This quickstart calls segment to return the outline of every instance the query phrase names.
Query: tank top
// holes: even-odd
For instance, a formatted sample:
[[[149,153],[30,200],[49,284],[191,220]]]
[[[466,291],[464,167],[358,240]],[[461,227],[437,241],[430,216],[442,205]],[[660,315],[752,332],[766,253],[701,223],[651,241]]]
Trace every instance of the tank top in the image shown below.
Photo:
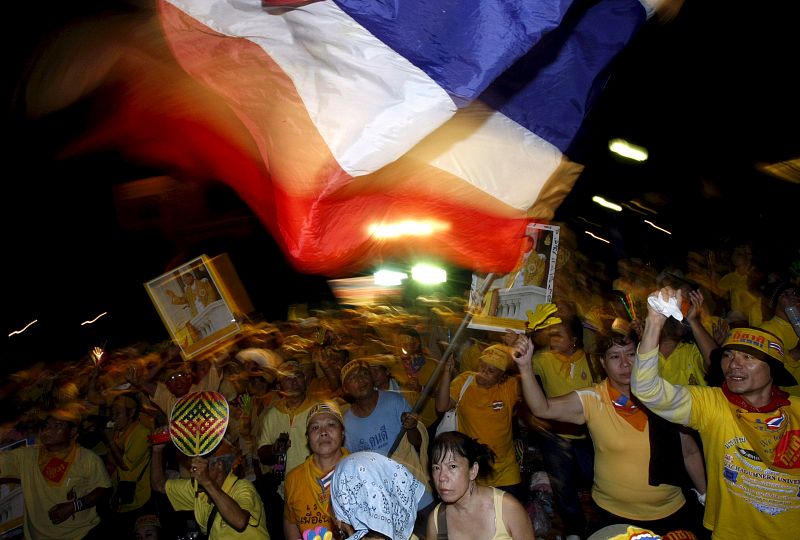
[[[502,490],[492,487],[495,513],[495,534],[490,540],[513,540],[506,528],[503,520],[502,505],[503,496],[505,492]],[[438,515],[441,504],[440,502],[435,508],[433,518],[435,526],[435,532],[438,533]]]

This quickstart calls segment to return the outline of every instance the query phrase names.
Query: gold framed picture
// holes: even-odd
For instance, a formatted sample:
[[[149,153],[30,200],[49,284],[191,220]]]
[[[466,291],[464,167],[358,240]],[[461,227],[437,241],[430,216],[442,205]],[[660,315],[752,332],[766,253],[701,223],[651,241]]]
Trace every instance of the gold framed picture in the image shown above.
[[[510,273],[495,277],[487,292],[481,297],[480,292],[483,288],[484,277],[473,274],[470,295],[469,310],[474,314],[468,328],[496,331],[504,331],[509,330],[521,333],[527,329],[527,312],[535,310],[538,305],[552,302],[554,282],[559,245],[560,227],[555,225],[536,223],[529,223],[525,232],[531,239],[533,248],[524,257],[519,267]]]
[[[146,283],[145,287],[172,339],[180,348],[185,359],[189,359],[218,345],[228,337],[238,332],[241,326],[236,316],[236,305],[216,267],[207,256],[202,255]]]

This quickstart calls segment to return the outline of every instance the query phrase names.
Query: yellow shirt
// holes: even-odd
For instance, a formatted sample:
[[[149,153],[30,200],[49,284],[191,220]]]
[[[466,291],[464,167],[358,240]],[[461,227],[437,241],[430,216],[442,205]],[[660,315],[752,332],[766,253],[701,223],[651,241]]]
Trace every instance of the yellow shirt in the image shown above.
[[[217,513],[212,524],[210,534],[206,530],[208,519],[214,506],[206,493],[196,494],[196,489],[191,479],[172,479],[166,481],[166,493],[174,509],[178,511],[193,510],[195,519],[204,534],[208,534],[209,540],[269,540],[266,524],[266,517],[261,499],[252,483],[245,479],[239,479],[233,473],[229,473],[222,485],[222,490],[237,502],[239,506],[250,514],[248,525],[244,531],[238,532],[234,529]]]
[[[489,486],[513,486],[521,481],[520,470],[517,462],[512,431],[515,404],[521,399],[521,388],[518,376],[513,376],[490,388],[481,388],[475,380],[468,386],[457,408],[459,430],[489,446],[496,454],[493,474],[483,481]],[[450,384],[450,397],[456,402],[466,379],[470,374],[474,376],[474,372],[460,373]]]
[[[133,502],[129,504],[120,504],[118,512],[127,512],[139,508],[147,502],[151,496],[150,473],[149,469],[150,463],[150,445],[147,437],[151,432],[138,421],[128,427],[121,441],[116,443],[123,449],[123,461],[128,470],[118,468],[113,479],[115,487],[119,480],[137,482]]]
[[[288,412],[283,401],[278,402],[275,407],[268,409],[259,420],[260,426],[259,437],[257,443],[257,448],[266,445],[273,445],[282,433],[289,433],[290,446],[287,452],[286,461],[286,474],[295,467],[303,463],[310,454],[307,444],[306,431],[306,426],[309,410],[316,403],[308,399],[298,407],[290,412]]]
[[[665,357],[659,351],[659,371],[662,377],[670,383],[684,385],[689,384],[706,386],[705,373],[702,355],[697,346],[691,343],[679,343],[669,356]]]
[[[796,348],[800,340],[789,322],[779,317],[774,317],[764,322],[759,327],[775,335],[780,338],[784,346],[784,354],[786,354],[793,349]]]
[[[331,518],[332,512],[330,498],[330,487],[328,486],[324,491],[318,482],[323,473],[316,465],[313,456],[309,456],[301,465],[293,469],[287,476],[285,482],[285,496],[284,517],[289,521],[297,525],[301,533],[307,530],[322,526],[330,530],[334,529]],[[348,450],[342,447],[342,456],[349,454]]]
[[[570,358],[548,350],[536,352],[532,360],[535,375],[541,379],[544,393],[549,397],[558,397],[579,389],[590,387],[594,384],[587,358],[583,350],[577,350]],[[565,422],[548,421],[552,432],[569,439],[585,438],[585,427]]]
[[[564,356],[547,350],[535,353],[532,361],[535,375],[540,377],[544,393],[549,397],[558,397],[579,389],[589,387],[594,384],[586,355],[581,349],[568,359]]]
[[[800,473],[792,475],[771,470],[760,460],[738,426],[724,395],[719,388],[688,386],[691,397],[691,413],[689,426],[699,431],[703,445],[708,483],[704,520],[704,526],[712,531],[712,539],[772,539],[796,537],[800,523]],[[800,411],[800,403],[791,397],[793,411]]]
[[[719,290],[730,293],[730,302],[731,310],[738,311],[747,315],[751,326],[760,326],[762,319],[762,315],[759,298],[750,292],[748,286],[748,276],[735,271],[725,275],[719,280],[717,285]]]
[[[656,486],[649,485],[648,478],[650,455],[649,424],[643,431],[639,431],[615,411],[605,381],[590,388],[578,391],[587,424],[595,450],[594,477],[592,497],[599,506],[609,512],[629,519],[643,521],[662,519],[679,510],[686,501],[680,487],[663,484]]]
[[[41,473],[38,464],[39,446],[19,448],[5,452],[0,452],[0,476],[19,479],[22,487],[24,506],[24,538],[40,540],[80,540],[86,536],[89,531],[99,523],[99,518],[95,507],[83,510],[59,524],[53,524],[48,515],[48,510],[57,504],[67,502],[70,493],[79,498],[85,496],[98,487],[111,488],[111,481],[102,460],[94,453],[79,446],[74,460],[59,483],[55,484],[48,481]]]
[[[791,324],[787,321],[777,317],[776,317],[762,323],[761,328],[779,337],[783,343],[784,347],[784,358],[783,363],[786,368],[795,378],[800,383],[800,361],[796,360],[789,355],[789,351],[797,347],[799,339],[794,330]],[[780,387],[784,390],[795,396],[800,396],[800,384],[789,387]]]

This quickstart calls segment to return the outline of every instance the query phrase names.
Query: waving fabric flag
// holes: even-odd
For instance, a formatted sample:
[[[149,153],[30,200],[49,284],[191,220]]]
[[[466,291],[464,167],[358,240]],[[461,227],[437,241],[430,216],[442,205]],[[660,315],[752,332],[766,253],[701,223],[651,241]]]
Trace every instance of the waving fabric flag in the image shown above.
[[[363,267],[378,257],[408,252],[434,254],[476,271],[510,272],[529,247],[524,232],[529,220],[549,220],[582,169],[566,156],[594,99],[601,91],[610,62],[629,42],[651,12],[636,0],[571,1],[567,0],[451,0],[275,2],[255,0],[161,0],[158,14],[169,48],[180,65],[200,85],[203,98],[175,106],[172,100],[130,100],[116,111],[114,123],[107,126],[130,156],[171,166],[176,174],[220,179],[234,188],[271,231],[296,269],[330,276]],[[133,131],[150,133],[138,140],[130,136]]]

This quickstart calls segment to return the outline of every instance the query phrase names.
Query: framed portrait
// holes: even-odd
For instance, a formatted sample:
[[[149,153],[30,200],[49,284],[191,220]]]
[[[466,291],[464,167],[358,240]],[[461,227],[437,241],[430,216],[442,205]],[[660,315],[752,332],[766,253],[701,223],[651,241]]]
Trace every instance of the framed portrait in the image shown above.
[[[474,315],[468,327],[482,330],[525,332],[528,311],[534,311],[538,305],[552,302],[556,266],[559,244],[560,227],[553,225],[537,223],[527,225],[526,234],[532,238],[532,249],[526,253],[519,267],[508,274],[496,276],[487,292],[482,297],[480,293],[485,277],[473,274],[470,294],[469,309]]]
[[[181,349],[183,356],[187,359],[214,348],[239,331],[241,327],[236,314],[241,312],[237,307],[240,303],[236,302],[230,292],[230,288],[223,279],[212,260],[203,255],[146,283],[145,287],[172,339]]]

